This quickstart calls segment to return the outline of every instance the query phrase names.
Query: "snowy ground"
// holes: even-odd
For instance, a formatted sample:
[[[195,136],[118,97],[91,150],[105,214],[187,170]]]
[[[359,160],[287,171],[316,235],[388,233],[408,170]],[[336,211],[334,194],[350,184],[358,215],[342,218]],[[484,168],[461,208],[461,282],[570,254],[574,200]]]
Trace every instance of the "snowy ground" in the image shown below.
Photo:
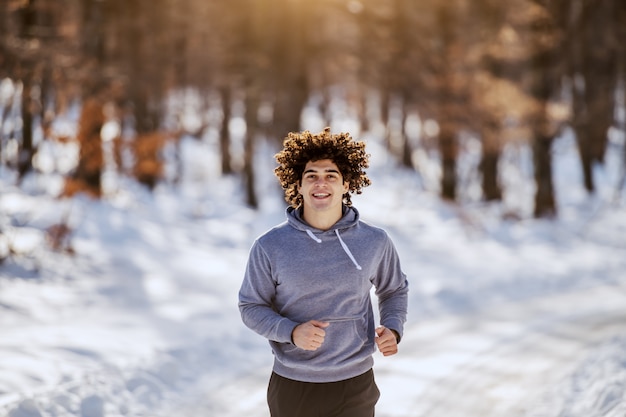
[[[268,177],[261,209],[256,212],[241,206],[237,180],[219,178],[203,167],[202,145],[189,141],[187,153],[198,157],[189,163],[182,187],[176,191],[162,185],[152,195],[127,182],[111,180],[107,198],[98,202],[83,198],[56,200],[47,191],[50,179],[31,178],[19,189],[6,172],[0,174],[0,257],[6,257],[0,268],[0,416],[17,417],[219,416],[223,417],[266,416],[265,391],[272,359],[267,343],[241,324],[237,307],[237,293],[250,243],[262,232],[283,219],[283,206],[276,186]],[[372,186],[353,199],[363,218],[386,229],[394,239],[410,281],[410,315],[399,355],[387,359],[377,354],[375,371],[382,395],[377,412],[380,417],[482,417],[491,416],[564,417],[625,416],[626,409],[626,213],[624,196],[615,199],[621,143],[616,144],[605,169],[598,171],[600,191],[591,199],[581,191],[575,148],[570,138],[557,143],[555,168],[560,214],[554,221],[530,219],[526,205],[514,203],[532,198],[523,187],[507,208],[478,204],[446,205],[421,187],[429,178],[396,169],[373,142]],[[45,229],[65,218],[69,219],[74,256],[52,254],[45,244]],[[505,212],[517,212],[519,220],[501,220]],[[263,169],[271,171],[272,160]]]

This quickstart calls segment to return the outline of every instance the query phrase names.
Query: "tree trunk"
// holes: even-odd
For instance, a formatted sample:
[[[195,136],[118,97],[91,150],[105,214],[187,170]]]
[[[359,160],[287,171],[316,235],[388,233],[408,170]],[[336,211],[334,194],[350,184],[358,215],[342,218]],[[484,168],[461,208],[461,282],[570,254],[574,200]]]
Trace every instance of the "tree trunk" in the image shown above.
[[[384,139],[387,150],[391,150],[391,128],[390,124],[391,116],[391,94],[388,88],[384,87],[381,90],[380,103],[381,107],[380,112],[382,125],[385,127],[385,135]]]
[[[535,138],[533,144],[533,151],[534,171],[536,186],[535,203],[534,216],[538,218],[543,217],[554,217],[556,214],[556,206],[554,197],[554,193],[552,177],[552,169],[551,146],[553,141],[553,137],[543,136],[539,134]]]
[[[31,91],[33,82],[32,75],[32,71],[26,71],[22,80],[23,87],[21,105],[22,129],[22,141],[19,147],[17,165],[19,182],[23,179],[28,172],[32,171],[32,159],[35,152],[33,141],[33,102],[31,96]]]
[[[441,194],[444,199],[452,201],[456,200],[456,187],[457,183],[456,168],[456,162],[458,149],[455,132],[448,126],[443,125],[441,129],[439,137],[439,148],[442,160]]]
[[[479,169],[482,175],[482,187],[484,199],[487,201],[501,200],[502,194],[500,186],[498,182],[498,165],[501,153],[499,139],[498,135],[500,134],[497,123],[489,123],[484,121],[482,131],[482,149],[481,160],[479,165]]]
[[[222,124],[220,131],[220,144],[221,166],[221,172],[225,175],[232,174],[233,170],[231,162],[230,141],[229,122],[231,118],[231,101],[232,95],[230,86],[224,86],[220,88],[222,108],[223,115]]]
[[[288,84],[280,87],[276,100],[274,110],[274,119],[273,128],[271,134],[276,138],[284,138],[288,132],[300,131],[301,126],[300,121],[303,108],[306,103],[308,93],[304,74],[292,74],[293,78]]]
[[[483,151],[480,166],[480,170],[482,174],[482,187],[485,201],[492,201],[501,200],[502,196],[501,190],[498,181],[498,166],[500,154],[496,152]]]
[[[409,138],[406,131],[406,121],[408,114],[406,105],[403,105],[402,109],[401,124],[400,128],[402,141],[402,145],[401,156],[400,161],[402,166],[409,168],[413,167],[412,155],[413,151]]]
[[[258,121],[257,114],[259,106],[259,99],[253,90],[249,90],[246,99],[246,127],[247,125],[244,147],[244,179],[246,194],[246,201],[247,205],[254,209],[258,208],[258,200],[255,185],[255,171],[254,164],[255,142],[258,130]]]
[[[14,127],[11,127],[11,131],[5,128],[8,120],[12,115],[12,111],[13,103],[15,99],[15,94],[12,94],[9,98],[7,102],[4,106],[0,108],[0,162],[4,161],[3,153],[4,151],[4,145],[7,138],[11,137],[12,132],[10,132],[14,130]]]

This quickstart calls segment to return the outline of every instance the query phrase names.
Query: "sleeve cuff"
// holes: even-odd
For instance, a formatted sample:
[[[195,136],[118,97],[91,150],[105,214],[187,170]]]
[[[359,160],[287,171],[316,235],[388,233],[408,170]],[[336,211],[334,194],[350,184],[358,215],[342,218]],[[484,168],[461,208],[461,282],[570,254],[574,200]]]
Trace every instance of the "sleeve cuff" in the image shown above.
[[[289,343],[293,344],[292,335],[293,331],[297,325],[301,324],[285,318],[279,323],[278,327],[277,336],[278,336],[276,341],[282,343]]]
[[[397,320],[389,320],[384,323],[382,323],[382,325],[391,330],[393,330],[396,335],[397,343],[400,343],[401,340],[403,335],[403,326],[401,322]]]

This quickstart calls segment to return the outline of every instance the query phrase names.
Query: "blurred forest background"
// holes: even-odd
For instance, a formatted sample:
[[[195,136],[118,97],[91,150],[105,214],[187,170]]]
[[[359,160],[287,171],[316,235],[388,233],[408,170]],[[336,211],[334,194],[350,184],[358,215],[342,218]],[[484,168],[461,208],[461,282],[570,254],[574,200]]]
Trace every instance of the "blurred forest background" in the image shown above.
[[[85,192],[101,197],[105,149],[110,149],[117,170],[152,189],[161,181],[176,183],[176,175],[165,177],[164,147],[173,148],[184,134],[202,140],[211,132],[219,143],[222,174],[241,176],[248,206],[258,206],[254,159],[260,140],[272,140],[278,146],[289,131],[301,130],[303,111],[314,105],[330,126],[338,98],[342,104],[341,111],[358,119],[360,133],[382,125],[389,150],[402,165],[420,172],[426,164],[438,166],[437,192],[445,199],[457,202],[467,174],[480,176],[480,200],[498,201],[503,194],[499,163],[505,146],[525,145],[532,150],[535,217],[557,216],[550,146],[568,128],[575,134],[585,189],[594,193],[594,166],[601,164],[612,139],[623,145],[625,128],[626,4],[623,0],[227,0],[0,0],[0,164],[20,181],[29,173],[56,169],[38,164],[38,153],[47,142],[68,143],[76,149],[76,164],[66,174],[62,196]],[[480,161],[474,174],[459,171],[458,161],[470,142],[479,144]],[[73,111],[77,113],[77,129],[62,129],[57,122]],[[233,136],[233,118],[246,122],[240,138]]]

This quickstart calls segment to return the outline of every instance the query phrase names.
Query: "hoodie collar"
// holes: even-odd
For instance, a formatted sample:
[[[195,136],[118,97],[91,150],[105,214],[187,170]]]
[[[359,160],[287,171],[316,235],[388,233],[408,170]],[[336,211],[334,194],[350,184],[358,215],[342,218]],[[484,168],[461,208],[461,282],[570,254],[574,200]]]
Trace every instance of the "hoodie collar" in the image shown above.
[[[325,231],[320,229],[315,228],[306,223],[302,217],[302,213],[301,208],[288,207],[286,210],[287,220],[290,226],[294,227],[294,228],[305,232],[309,230],[314,233],[334,232],[336,230],[341,230],[349,228],[357,224],[361,215],[356,208],[343,205],[342,209],[343,213],[342,217],[329,229]]]
[[[358,270],[363,269],[359,264],[346,244],[341,237],[339,231],[349,228],[357,224],[360,216],[358,211],[353,207],[348,207],[344,205],[342,218],[333,225],[330,229],[325,231],[311,227],[303,220],[301,210],[291,207],[287,208],[286,212],[289,225],[290,225],[296,229],[304,232],[313,240],[318,243],[322,243],[322,240],[314,233],[323,234],[329,232],[335,234],[342,248]]]

